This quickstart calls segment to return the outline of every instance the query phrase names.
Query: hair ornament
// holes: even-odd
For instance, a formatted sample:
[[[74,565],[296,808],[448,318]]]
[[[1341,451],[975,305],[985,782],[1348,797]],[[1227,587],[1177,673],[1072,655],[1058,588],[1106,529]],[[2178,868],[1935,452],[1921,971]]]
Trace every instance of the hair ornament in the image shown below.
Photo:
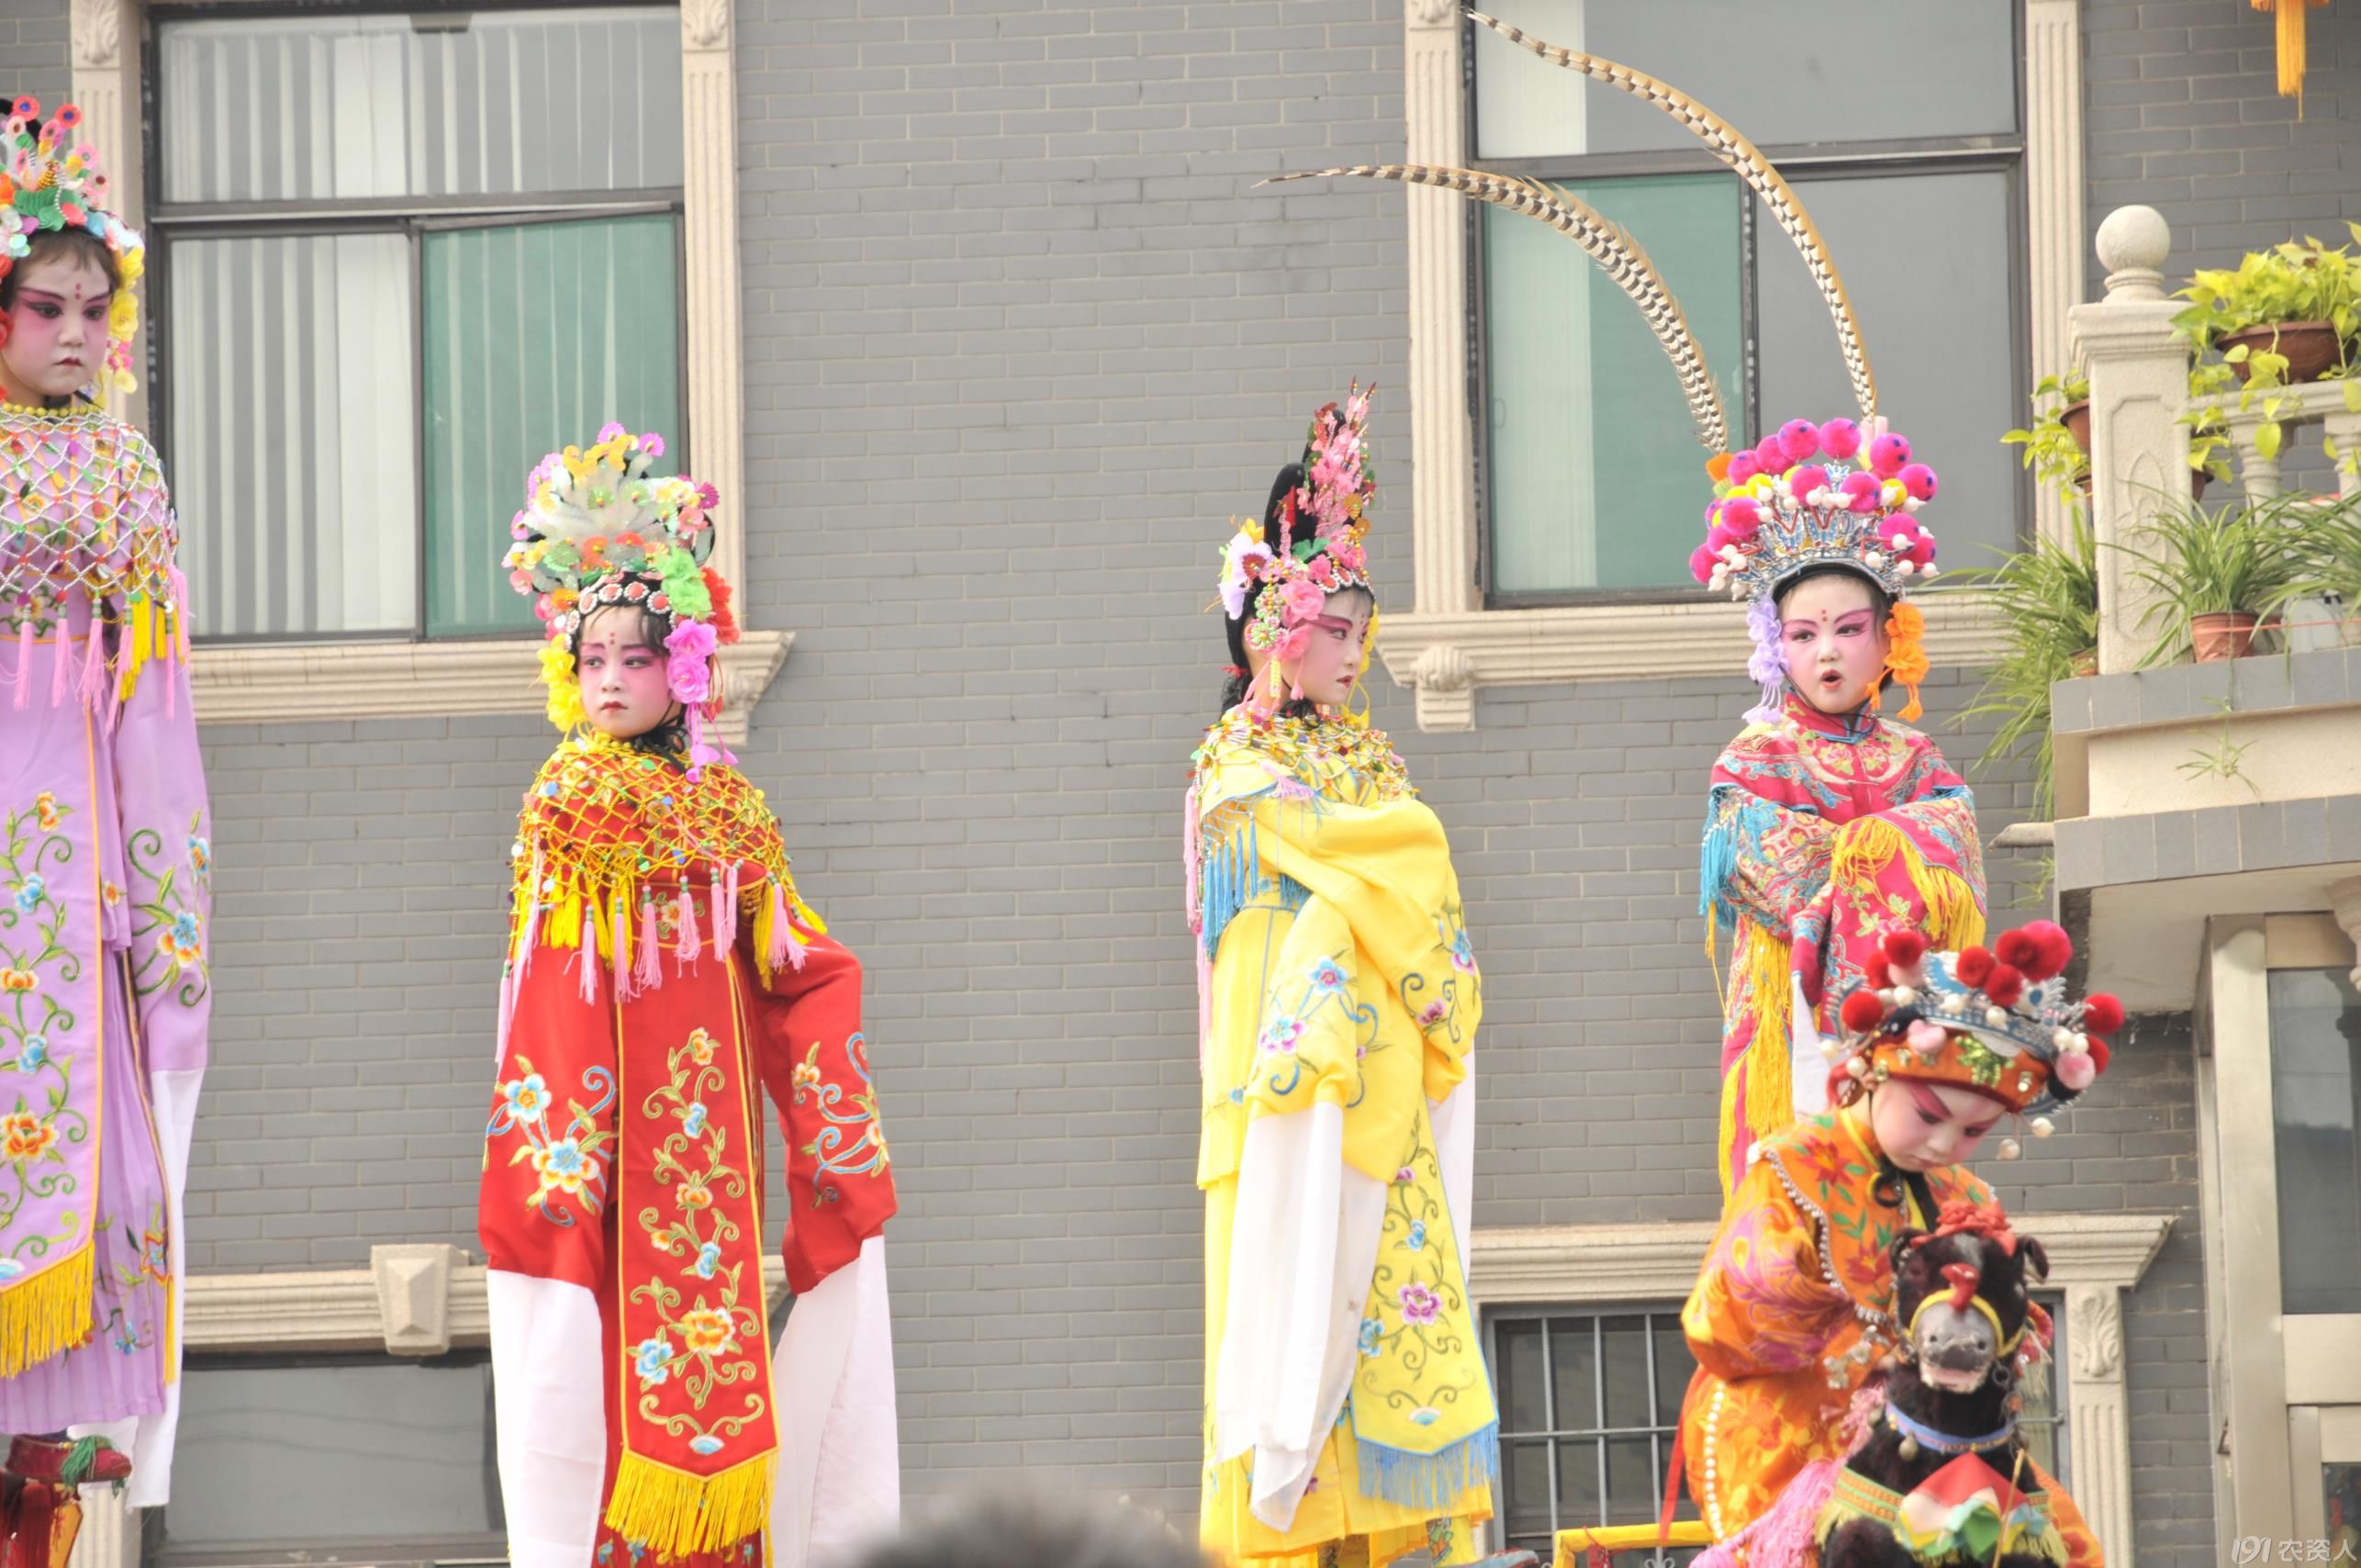
[[[22,95],[10,103],[5,126],[0,126],[0,279],[30,254],[35,235],[77,229],[92,233],[116,257],[119,284],[109,305],[107,361],[97,381],[102,406],[109,386],[126,393],[135,389],[129,345],[140,323],[135,284],[144,272],[144,240],[109,207],[109,183],[94,147],[72,140],[84,117],[71,103],[44,123],[39,99]]]
[[[1218,589],[1226,618],[1237,620],[1258,585],[1263,588],[1244,634],[1247,644],[1283,663],[1300,659],[1329,595],[1348,588],[1371,588],[1365,542],[1376,486],[1368,457],[1366,429],[1373,386],[1364,391],[1355,381],[1344,404],[1326,404],[1313,416],[1303,464],[1304,482],[1282,497],[1270,532],[1260,521],[1247,520],[1224,549]]]

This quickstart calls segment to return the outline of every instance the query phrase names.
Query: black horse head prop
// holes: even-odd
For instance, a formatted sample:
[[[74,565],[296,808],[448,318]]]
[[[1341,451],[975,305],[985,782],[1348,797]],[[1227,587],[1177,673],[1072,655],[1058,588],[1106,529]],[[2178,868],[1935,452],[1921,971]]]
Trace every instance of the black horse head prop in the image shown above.
[[[2049,1345],[2050,1319],[2030,1293],[2046,1278],[2047,1258],[2039,1241],[2014,1235],[1997,1205],[1945,1204],[1932,1230],[1906,1229],[1894,1242],[1895,1315],[1903,1343],[1885,1385],[1885,1409],[1837,1482],[1818,1529],[1822,1568],[1901,1568],[1965,1555],[2000,1568],[2032,1568],[2063,1562],[2064,1551],[2016,1428],[2020,1373]]]

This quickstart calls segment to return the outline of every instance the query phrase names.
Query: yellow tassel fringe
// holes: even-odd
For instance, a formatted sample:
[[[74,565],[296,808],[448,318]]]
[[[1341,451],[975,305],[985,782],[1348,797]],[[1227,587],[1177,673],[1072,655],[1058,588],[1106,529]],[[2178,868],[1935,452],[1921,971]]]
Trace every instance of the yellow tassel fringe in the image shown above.
[[[776,1451],[755,1457],[711,1477],[700,1477],[635,1453],[626,1452],[621,1458],[616,1483],[606,1513],[606,1523],[627,1540],[651,1548],[659,1557],[721,1551],[766,1529],[775,1483]]]
[[[89,1338],[92,1329],[95,1247],[88,1239],[69,1258],[0,1291],[0,1377],[14,1377]]]
[[[1745,921],[1733,958],[1731,983],[1735,989],[1740,971],[1748,978],[1756,1010],[1756,1029],[1739,1063],[1724,1077],[1718,1130],[1718,1154],[1724,1195],[1728,1195],[1740,1107],[1752,1137],[1759,1142],[1784,1129],[1793,1120],[1793,1096],[1787,1042],[1791,991],[1789,944],[1753,921]],[[1742,1091],[1738,1079],[1741,1070],[1745,1077]]]

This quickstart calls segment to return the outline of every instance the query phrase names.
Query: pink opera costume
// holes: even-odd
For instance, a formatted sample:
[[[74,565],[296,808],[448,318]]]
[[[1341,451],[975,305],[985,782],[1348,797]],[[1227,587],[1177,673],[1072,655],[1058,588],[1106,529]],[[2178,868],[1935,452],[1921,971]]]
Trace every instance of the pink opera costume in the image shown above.
[[[28,1440],[71,1428],[122,1450],[67,1467],[69,1476],[117,1479],[130,1455],[129,1502],[147,1506],[165,1500],[177,1412],[185,1175],[208,1030],[209,821],[190,698],[184,586],[173,563],[177,533],[162,471],[145,437],[88,401],[0,409],[0,1429],[18,1436],[9,1470],[25,1474]],[[106,184],[91,149],[69,145],[79,115],[70,106],[44,124],[32,99],[17,99],[0,142],[0,279],[61,248],[103,244],[115,286],[100,384],[124,387],[142,241],[106,209]]]

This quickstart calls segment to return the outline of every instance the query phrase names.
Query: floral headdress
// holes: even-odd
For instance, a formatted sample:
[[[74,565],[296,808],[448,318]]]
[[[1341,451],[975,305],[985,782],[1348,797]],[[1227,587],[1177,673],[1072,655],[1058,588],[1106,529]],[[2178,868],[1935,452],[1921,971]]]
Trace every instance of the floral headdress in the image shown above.
[[[130,371],[130,342],[140,325],[135,284],[144,271],[144,240],[107,207],[109,183],[92,147],[71,140],[83,120],[80,109],[69,104],[43,123],[38,99],[22,95],[12,102],[0,143],[0,279],[30,253],[34,235],[81,228],[99,239],[117,258],[120,284],[112,298],[109,314],[109,347],[105,368],[97,379],[101,404],[109,385],[128,394],[138,385]]]
[[[1775,719],[1787,673],[1775,602],[1779,590],[1808,568],[1841,566],[1873,583],[1895,601],[1887,625],[1890,647],[1885,670],[1909,692],[1901,718],[1913,721],[1921,711],[1917,690],[1927,671],[1922,615],[1903,600],[1909,588],[1935,577],[1936,540],[1915,515],[1936,494],[1938,480],[1931,467],[1912,460],[1909,442],[1874,418],[1865,427],[1849,419],[1791,420],[1748,452],[1717,456],[1707,466],[1716,482],[1716,499],[1706,509],[1706,536],[1688,562],[1696,581],[1749,603],[1749,623],[1755,648],[1749,673],[1763,686],[1763,703],[1747,715],[1759,722]]]
[[[1868,986],[1847,994],[1839,1011],[1844,1035],[1826,1047],[1832,1058],[1830,1094],[1839,1105],[1849,1105],[1875,1085],[1897,1077],[1974,1089],[1997,1099],[2017,1114],[2043,1112],[2075,1101],[2107,1068],[2111,1053],[2106,1038],[2126,1021],[2120,1001],[2105,992],[2072,999],[2062,978],[2074,949],[2064,928],[2043,919],[2002,935],[1989,948],[1976,945],[1954,953],[1928,951],[1924,937],[1916,932],[1889,933],[1870,969]],[[2037,1114],[2030,1125],[2035,1137],[2048,1136],[2053,1125]],[[2014,1139],[2001,1145],[2002,1159],[2014,1157]]]
[[[1370,588],[1365,539],[1376,486],[1365,446],[1368,409],[1374,386],[1365,391],[1354,383],[1343,406],[1326,404],[1313,418],[1304,460],[1304,482],[1283,496],[1273,522],[1277,537],[1267,537],[1264,523],[1248,520],[1224,549],[1219,597],[1227,618],[1238,619],[1257,584],[1264,588],[1244,635],[1248,646],[1273,655],[1272,665],[1301,658],[1328,594],[1349,588]]]
[[[739,640],[725,580],[705,563],[714,543],[711,513],[720,503],[712,486],[688,476],[653,476],[648,470],[666,450],[660,434],[634,435],[610,421],[588,450],[572,446],[545,456],[529,475],[526,503],[511,521],[512,543],[502,561],[517,591],[531,597],[549,639],[541,653],[549,718],[566,732],[587,722],[576,678],[575,644],[586,618],[607,606],[642,606],[673,622],[666,641],[668,690],[688,711],[693,768],[723,756],[703,744],[702,723],[720,711],[720,693],[711,670],[716,646]]]

